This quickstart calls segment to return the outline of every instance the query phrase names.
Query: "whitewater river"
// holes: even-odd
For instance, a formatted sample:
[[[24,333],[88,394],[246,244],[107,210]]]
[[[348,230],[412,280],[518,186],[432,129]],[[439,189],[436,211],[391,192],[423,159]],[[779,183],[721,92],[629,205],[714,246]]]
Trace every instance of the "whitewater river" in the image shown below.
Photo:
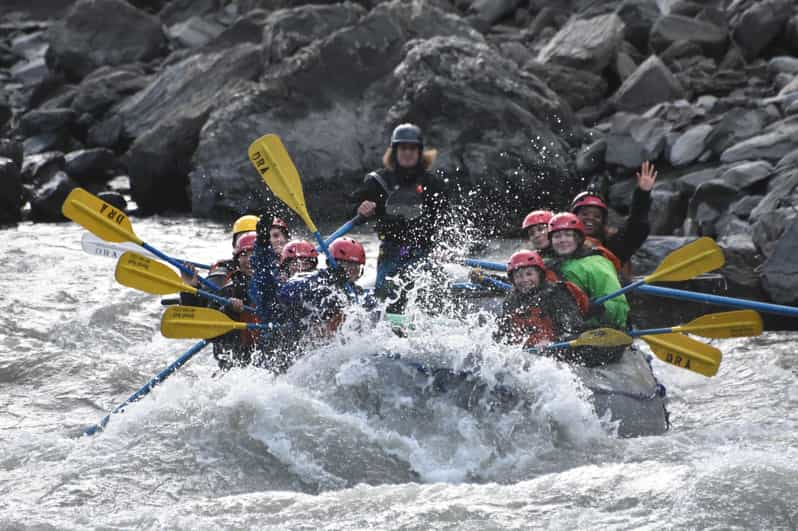
[[[113,278],[114,260],[84,254],[79,243],[84,230],[71,223],[24,225],[0,232],[0,529],[607,529],[795,529],[798,525],[798,395],[794,333],[768,333],[756,339],[717,341],[725,356],[718,376],[707,378],[654,361],[655,373],[668,389],[673,427],[665,436],[617,439],[606,419],[597,418],[572,372],[547,360],[535,360],[522,382],[540,397],[533,409],[500,414],[482,406],[469,411],[443,400],[416,409],[411,389],[382,384],[361,360],[363,355],[389,351],[461,367],[477,351],[488,368],[515,362],[520,354],[499,350],[476,320],[419,322],[416,331],[404,340],[391,333],[386,324],[351,319],[339,342],[300,361],[286,376],[275,379],[258,370],[239,370],[217,378],[209,347],[153,392],[112,419],[104,432],[89,438],[81,434],[195,342],[164,339],[159,333],[160,299],[119,285]],[[160,218],[133,221],[137,235],[160,249],[201,262],[228,254],[229,236],[224,227],[203,222]],[[372,268],[376,247],[372,237],[368,249]]]

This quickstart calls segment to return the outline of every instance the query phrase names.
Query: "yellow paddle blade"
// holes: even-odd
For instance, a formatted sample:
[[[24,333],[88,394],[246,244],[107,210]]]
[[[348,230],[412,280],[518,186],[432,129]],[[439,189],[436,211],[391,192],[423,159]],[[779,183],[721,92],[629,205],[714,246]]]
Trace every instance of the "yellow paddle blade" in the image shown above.
[[[317,232],[315,225],[310,217],[305,202],[301,180],[297,170],[292,160],[279,137],[274,134],[268,134],[257,139],[249,146],[248,153],[250,160],[274,195],[284,202],[284,203],[301,217],[311,232]]]
[[[673,251],[667,255],[654,272],[644,278],[644,282],[666,281],[670,282],[687,280],[704,273],[723,267],[725,260],[723,253],[714,240],[708,237],[702,237]]]
[[[726,338],[759,336],[763,331],[763,323],[761,317],[757,312],[750,310],[740,310],[727,312],[704,315],[686,324],[671,328],[675,332],[681,332],[692,333],[710,338]]]
[[[62,206],[63,215],[82,226],[103,240],[116,243],[130,241],[139,245],[143,242],[135,235],[130,221],[125,213],[82,188],[75,188],[70,192]]]
[[[622,331],[611,328],[601,328],[584,332],[576,339],[568,342],[571,347],[584,346],[613,347],[632,345],[633,338]]]
[[[246,324],[234,321],[220,311],[208,308],[187,306],[170,306],[163,315],[161,322],[161,332],[164,337],[177,339],[198,338],[206,339],[213,338],[233,330],[246,328]]]
[[[161,295],[176,293],[181,291],[196,293],[197,289],[183,282],[177,273],[165,264],[133,252],[127,251],[118,260],[115,272],[115,278],[120,284],[152,294]]]
[[[721,352],[716,348],[683,335],[675,333],[667,334],[642,336],[657,357],[667,363],[710,377],[717,373],[722,357]]]

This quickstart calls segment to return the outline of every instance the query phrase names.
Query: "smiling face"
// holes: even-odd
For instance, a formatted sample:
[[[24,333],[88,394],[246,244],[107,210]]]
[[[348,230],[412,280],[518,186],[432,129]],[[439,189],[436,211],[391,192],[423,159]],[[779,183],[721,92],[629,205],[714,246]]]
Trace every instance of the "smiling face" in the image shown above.
[[[572,254],[578,247],[580,242],[577,231],[571,230],[560,230],[551,234],[551,240],[552,248],[558,256],[566,256]]]
[[[406,168],[413,168],[419,163],[420,151],[418,144],[404,143],[400,143],[397,147],[396,156],[399,166]]]
[[[537,250],[542,250],[548,248],[550,244],[548,237],[548,224],[537,224],[531,226],[526,230],[529,237],[529,241],[533,248]]]
[[[252,276],[253,271],[251,266],[251,262],[252,250],[248,250],[241,252],[238,256],[239,269],[248,277]]]
[[[595,237],[599,236],[604,229],[604,212],[601,208],[594,206],[584,206],[577,209],[576,213],[577,217],[581,220],[585,227],[586,232],[588,236]]]
[[[352,283],[356,282],[362,275],[362,268],[360,264],[355,262],[345,261],[338,260],[338,263],[343,269],[347,276],[347,279]]]
[[[541,282],[541,275],[540,271],[537,267],[531,266],[533,267],[523,267],[513,272],[512,282],[516,289],[522,293],[527,293],[539,287]]]
[[[292,258],[287,261],[287,268],[289,276],[291,276],[297,273],[313,271],[316,267],[317,263],[315,259],[309,258],[299,257],[301,258]]]
[[[273,249],[275,253],[279,256],[281,253],[283,248],[287,242],[287,238],[284,231],[277,227],[272,227],[269,232],[270,236],[270,242]]]

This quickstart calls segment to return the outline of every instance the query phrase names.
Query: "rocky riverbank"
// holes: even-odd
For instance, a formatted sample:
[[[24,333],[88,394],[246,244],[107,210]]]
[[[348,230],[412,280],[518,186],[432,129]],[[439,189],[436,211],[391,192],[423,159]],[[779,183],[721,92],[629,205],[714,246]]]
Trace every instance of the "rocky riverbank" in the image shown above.
[[[48,2],[48,9],[13,0],[0,5],[0,75],[4,88],[0,102],[0,223],[60,219],[60,203],[71,188],[82,186],[120,202],[131,198],[139,214],[188,209],[196,216],[229,219],[247,210],[260,209],[268,198],[245,156],[249,141],[269,131],[281,135],[302,174],[310,209],[320,219],[342,220],[351,213],[350,191],[368,170],[377,167],[391,129],[399,122],[415,121],[425,128],[428,145],[440,148],[439,165],[448,170],[466,215],[478,216],[495,233],[511,235],[526,212],[541,205],[561,210],[573,194],[591,181],[605,188],[615,211],[623,216],[632,192],[634,170],[645,160],[653,160],[660,171],[651,220],[654,235],[713,236],[727,249],[729,279],[751,292],[785,304],[798,300],[798,210],[798,5],[790,0],[570,0],[408,0],[310,3],[299,0],[92,0]]]

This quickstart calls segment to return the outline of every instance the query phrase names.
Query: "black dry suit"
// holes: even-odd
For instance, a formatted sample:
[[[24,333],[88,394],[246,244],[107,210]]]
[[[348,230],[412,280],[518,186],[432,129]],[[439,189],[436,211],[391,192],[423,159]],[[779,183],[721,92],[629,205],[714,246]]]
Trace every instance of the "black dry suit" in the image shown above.
[[[354,194],[359,204],[367,200],[376,203],[376,230],[382,243],[380,251],[375,289],[380,289],[388,276],[395,274],[427,256],[434,245],[434,237],[437,227],[446,222],[449,206],[445,174],[441,171],[432,172],[425,170],[421,163],[411,170],[401,168],[395,169],[384,168],[370,173],[365,178],[363,187]]]

